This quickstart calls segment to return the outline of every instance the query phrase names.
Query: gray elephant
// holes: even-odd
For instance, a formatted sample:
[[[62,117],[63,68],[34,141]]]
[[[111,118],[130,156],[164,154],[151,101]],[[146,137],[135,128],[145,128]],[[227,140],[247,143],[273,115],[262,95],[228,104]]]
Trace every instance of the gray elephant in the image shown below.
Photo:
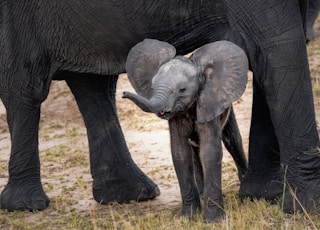
[[[52,80],[66,80],[76,100],[86,125],[89,145],[91,172],[93,179],[93,198],[100,203],[137,201],[152,199],[160,194],[159,187],[139,169],[132,159],[128,149],[118,120],[115,103],[115,93],[118,74],[126,71],[125,63],[129,50],[136,44],[148,37],[171,43],[176,49],[178,55],[185,54],[209,43],[220,40],[228,40],[238,45],[246,52],[253,75],[253,95],[252,118],[250,133],[248,172],[243,179],[240,188],[240,195],[244,197],[274,199],[284,197],[284,211],[293,212],[297,209],[315,210],[320,212],[320,167],[319,138],[316,125],[310,76],[306,48],[305,23],[307,11],[307,0],[203,0],[177,1],[169,0],[153,1],[137,0],[127,1],[89,0],[14,1],[2,0],[0,4],[1,15],[0,20],[0,97],[6,108],[10,134],[12,143],[9,164],[9,179],[0,196],[1,209],[18,210],[41,210],[49,206],[49,200],[41,184],[38,142],[38,134],[41,105],[49,93],[49,87]],[[295,203],[289,189],[283,197],[283,176],[294,191],[299,203]]]
[[[229,41],[219,41],[202,46],[189,59],[182,56],[175,56],[176,52],[174,47],[167,43],[156,40],[147,39],[132,48],[128,55],[126,67],[129,79],[138,95],[125,91],[122,98],[129,98],[145,111],[155,113],[161,118],[169,120],[169,126],[171,141],[172,157],[179,182],[182,199],[182,206],[179,215],[191,218],[193,214],[198,213],[201,209],[199,194],[194,174],[204,175],[200,185],[200,192],[203,185],[203,195],[205,207],[204,220],[210,222],[221,219],[224,215],[221,185],[221,168],[222,152],[221,139],[232,155],[238,168],[239,177],[240,181],[247,170],[247,161],[243,150],[241,137],[232,107],[232,103],[240,97],[244,91],[247,82],[248,62],[246,55],[242,49]],[[198,147],[199,157],[193,153],[192,145]]]

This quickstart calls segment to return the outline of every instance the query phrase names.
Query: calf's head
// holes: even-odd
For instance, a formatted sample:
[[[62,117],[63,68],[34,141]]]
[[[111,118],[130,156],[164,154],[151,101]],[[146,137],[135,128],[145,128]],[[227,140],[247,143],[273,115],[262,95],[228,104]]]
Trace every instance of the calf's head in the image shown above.
[[[207,44],[201,47],[197,50],[188,58],[181,56],[176,56],[176,52],[174,47],[168,43],[151,39],[146,39],[132,48],[128,55],[126,65],[128,77],[138,95],[125,91],[122,97],[132,99],[143,111],[155,113],[160,117],[165,119],[169,119],[179,112],[186,111],[196,102],[196,114],[198,122],[202,123],[207,122],[220,115],[228,108],[241,96],[245,89],[247,81],[248,63],[247,57],[242,49],[231,42],[225,41],[219,41]]]

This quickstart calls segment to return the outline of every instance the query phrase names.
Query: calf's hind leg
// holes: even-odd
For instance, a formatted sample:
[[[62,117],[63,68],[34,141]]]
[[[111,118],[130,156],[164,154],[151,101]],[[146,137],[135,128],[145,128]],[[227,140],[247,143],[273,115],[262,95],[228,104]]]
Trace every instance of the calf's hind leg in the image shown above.
[[[241,181],[247,171],[248,166],[247,159],[244,152],[243,147],[241,135],[238,126],[235,116],[233,108],[231,106],[230,110],[229,117],[223,129],[222,134],[222,139],[225,146],[228,151],[229,151],[233,158],[237,167],[238,171],[239,180]]]

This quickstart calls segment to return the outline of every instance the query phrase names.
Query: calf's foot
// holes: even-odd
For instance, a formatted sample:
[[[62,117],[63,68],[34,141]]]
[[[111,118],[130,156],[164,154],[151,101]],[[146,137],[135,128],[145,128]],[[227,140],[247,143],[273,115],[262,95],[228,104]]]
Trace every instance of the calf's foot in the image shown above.
[[[179,212],[176,216],[177,218],[181,218],[181,217],[189,219],[192,219],[194,215],[201,213],[201,207],[200,198],[199,200],[195,200],[190,204],[183,204],[182,207]]]
[[[225,215],[226,215],[224,209],[223,210],[223,205],[212,205],[214,206],[209,206],[205,208],[204,215],[204,217],[203,218],[205,223],[211,223],[216,222],[220,220],[224,219]]]

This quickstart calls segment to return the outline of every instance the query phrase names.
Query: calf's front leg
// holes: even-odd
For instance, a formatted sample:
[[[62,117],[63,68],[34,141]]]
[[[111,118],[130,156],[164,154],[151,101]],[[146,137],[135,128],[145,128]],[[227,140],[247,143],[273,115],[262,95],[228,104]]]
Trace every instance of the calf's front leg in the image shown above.
[[[204,181],[204,195],[203,193],[205,210],[204,213],[204,221],[210,223],[222,219],[225,215],[223,204],[221,184],[221,172],[222,150],[221,140],[222,136],[222,129],[219,117],[211,121],[203,124],[197,123],[197,127],[200,139],[200,157],[203,169]]]
[[[172,157],[180,188],[181,195],[182,199],[182,207],[177,217],[183,217],[192,218],[193,215],[201,211],[200,196],[195,182],[193,170],[194,170],[193,163],[192,148],[188,140],[193,130],[193,122],[187,118],[183,116],[179,116],[173,118],[169,120],[169,127],[170,131],[171,145]]]

